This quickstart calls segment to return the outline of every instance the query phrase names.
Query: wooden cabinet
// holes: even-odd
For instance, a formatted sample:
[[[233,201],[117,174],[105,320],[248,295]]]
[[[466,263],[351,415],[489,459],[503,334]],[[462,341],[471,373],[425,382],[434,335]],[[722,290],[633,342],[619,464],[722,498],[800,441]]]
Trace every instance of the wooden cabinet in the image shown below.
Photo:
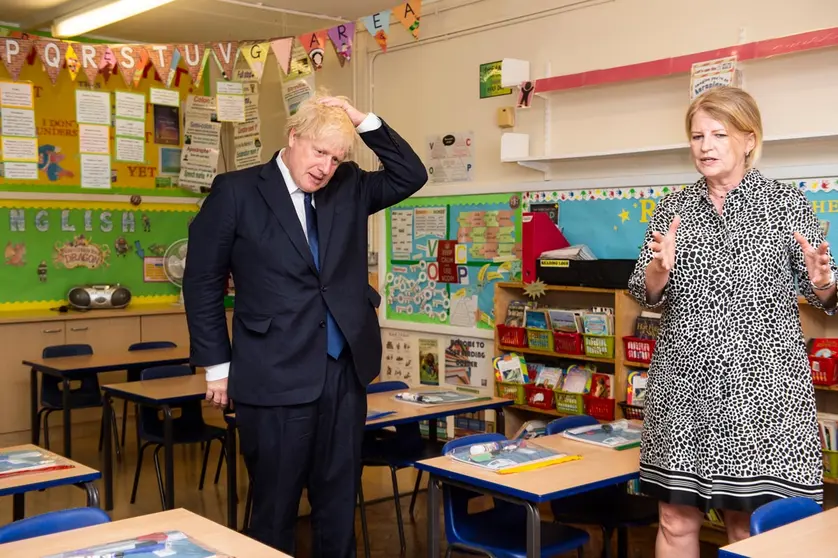
[[[141,317],[142,326],[141,337],[143,342],[154,341],[171,341],[175,343],[180,347],[189,348],[189,336],[185,314],[170,314],[168,315],[150,315]]]
[[[39,357],[46,346],[65,344],[65,321],[60,321],[12,324],[0,324],[0,338],[3,348],[0,363],[0,372],[3,388],[0,392],[0,433],[28,430],[30,426],[29,396],[30,392],[30,369],[22,364],[23,359]]]

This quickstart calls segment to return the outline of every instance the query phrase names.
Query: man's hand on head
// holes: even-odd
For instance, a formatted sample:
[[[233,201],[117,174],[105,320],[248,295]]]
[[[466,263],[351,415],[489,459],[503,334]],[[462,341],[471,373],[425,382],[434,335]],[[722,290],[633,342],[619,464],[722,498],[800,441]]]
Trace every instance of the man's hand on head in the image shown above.
[[[359,111],[348,102],[346,100],[334,97],[324,97],[318,101],[326,105],[340,108],[344,110],[354,126],[357,127],[363,122],[367,115],[367,114]]]
[[[206,400],[211,402],[214,407],[221,409],[226,408],[228,400],[227,391],[228,378],[223,378],[222,379],[211,381],[207,381],[207,387]]]

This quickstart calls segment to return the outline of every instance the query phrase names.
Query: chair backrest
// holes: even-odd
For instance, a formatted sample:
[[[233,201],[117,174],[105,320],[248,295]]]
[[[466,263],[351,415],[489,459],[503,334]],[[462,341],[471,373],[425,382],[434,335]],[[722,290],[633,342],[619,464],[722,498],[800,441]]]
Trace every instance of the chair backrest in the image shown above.
[[[468,528],[469,522],[463,523],[469,512],[469,500],[481,496],[478,493],[445,484],[443,488],[443,506],[446,538],[450,544],[470,539],[470,535],[462,531]],[[468,445],[506,440],[505,436],[499,433],[481,433],[466,436],[448,441],[443,447],[443,454],[456,448]],[[494,500],[495,507],[503,507],[506,501]]]
[[[381,382],[375,382],[368,385],[367,390],[367,394],[379,393],[383,392],[401,390],[408,390],[409,386],[405,382],[399,381],[385,381]]]
[[[757,508],[752,514],[750,520],[750,535],[756,535],[819,513],[823,511],[820,505],[811,499],[803,497],[793,497],[772,501]]]
[[[0,527],[0,544],[12,542],[95,525],[111,522],[107,513],[98,508],[84,507],[53,511],[25,518]]]
[[[548,435],[557,434],[569,429],[586,426],[595,425],[599,423],[596,419],[588,415],[573,415],[556,419],[547,424],[546,433]]]
[[[128,351],[148,350],[168,348],[176,348],[177,344],[171,341],[149,341],[145,342],[132,343],[129,347]]]
[[[201,401],[190,401],[182,404],[171,405],[172,408],[180,409],[180,415],[172,420],[173,429],[183,431],[187,429],[196,429],[203,428],[204,424]],[[193,375],[193,370],[187,365],[167,365],[143,369],[139,376],[142,381]],[[140,435],[151,434],[163,436],[163,420],[158,414],[157,408],[140,405]]]
[[[95,405],[101,398],[98,375],[94,374],[88,374],[80,379],[81,385],[75,389],[71,387],[70,391],[71,397],[71,407]],[[44,347],[42,354],[42,359],[83,356],[94,354],[92,346],[88,344],[63,344]],[[57,377],[41,374],[41,402],[59,408],[63,405],[62,393],[60,388],[62,381]]]

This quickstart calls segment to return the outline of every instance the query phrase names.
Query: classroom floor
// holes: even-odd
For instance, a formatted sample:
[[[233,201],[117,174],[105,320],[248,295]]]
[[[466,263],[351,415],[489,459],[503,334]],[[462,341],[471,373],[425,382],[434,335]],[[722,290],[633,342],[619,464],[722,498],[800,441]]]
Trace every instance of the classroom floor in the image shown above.
[[[222,473],[217,485],[212,484],[220,446],[216,442],[210,457],[204,491],[198,491],[202,453],[198,446],[175,448],[176,505],[197,513],[222,524],[226,523],[226,469],[222,468]],[[129,420],[129,432],[122,463],[114,461],[115,478],[113,519],[119,519],[161,511],[151,452],[146,450],[136,504],[129,503],[137,455],[136,443]],[[400,556],[399,539],[392,500],[371,503],[392,494],[389,472],[385,468],[365,470],[364,482],[372,558],[388,558]],[[415,478],[412,469],[399,472],[400,493],[407,495],[401,499],[407,545],[406,558],[424,558],[426,553],[425,493],[421,492],[417,500],[415,522],[410,520],[408,512],[409,497]],[[84,493],[75,487],[59,487],[42,492],[28,493],[26,499],[26,514],[31,515],[51,510],[85,505]],[[101,468],[98,450],[98,427],[85,424],[74,428],[73,459],[96,468]],[[655,531],[649,527],[630,530],[629,558],[654,558]],[[298,558],[309,557],[309,524],[306,517],[301,517],[298,531]],[[244,464],[239,460],[239,522],[243,517],[246,488]],[[601,539],[596,530],[591,530],[592,540],[584,552],[587,557],[600,557]],[[11,521],[12,497],[0,498],[0,522]],[[28,442],[28,433],[0,436],[1,446]],[[701,558],[717,557],[718,545],[702,542]],[[61,429],[51,429],[51,440],[60,452]],[[364,556],[359,517],[356,521],[359,557]],[[827,485],[827,500],[835,501],[834,485]],[[724,534],[718,533],[718,543],[723,542]],[[102,486],[99,482],[100,496],[104,498]],[[303,503],[301,512],[308,511]],[[577,557],[574,552],[567,557]]]

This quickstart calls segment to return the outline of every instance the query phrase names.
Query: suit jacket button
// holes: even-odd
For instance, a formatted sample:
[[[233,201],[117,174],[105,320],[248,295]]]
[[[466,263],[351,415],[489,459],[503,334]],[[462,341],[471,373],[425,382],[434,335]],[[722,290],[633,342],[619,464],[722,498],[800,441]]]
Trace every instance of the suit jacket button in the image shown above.
[[[327,287],[325,286],[321,286],[321,292],[325,292],[327,291]]]
[[[320,321],[319,325],[321,329],[326,327],[326,325],[325,321]]]

